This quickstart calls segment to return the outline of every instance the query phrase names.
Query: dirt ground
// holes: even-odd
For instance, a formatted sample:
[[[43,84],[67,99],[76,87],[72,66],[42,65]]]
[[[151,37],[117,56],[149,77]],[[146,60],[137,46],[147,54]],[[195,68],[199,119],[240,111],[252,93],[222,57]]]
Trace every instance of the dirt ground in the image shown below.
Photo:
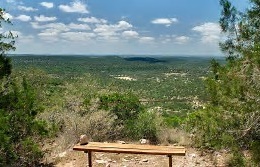
[[[102,153],[93,153],[93,166],[96,167],[168,167],[168,161],[169,161],[167,156],[146,155],[130,154],[124,154]],[[229,156],[225,151],[219,152],[205,152],[199,151],[193,148],[187,148],[186,156],[181,157],[173,156],[173,167],[203,167],[208,167],[215,166],[220,167],[225,166],[225,159]],[[70,149],[60,154],[55,158],[55,167],[84,167],[88,166],[87,161],[87,155],[83,152],[74,151]]]

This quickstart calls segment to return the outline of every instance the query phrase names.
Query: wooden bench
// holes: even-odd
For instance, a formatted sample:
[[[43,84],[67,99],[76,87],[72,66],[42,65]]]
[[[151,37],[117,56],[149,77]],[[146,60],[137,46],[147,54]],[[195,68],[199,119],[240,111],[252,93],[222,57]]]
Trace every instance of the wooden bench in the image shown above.
[[[146,145],[128,144],[108,143],[92,142],[90,142],[86,145],[75,145],[72,150],[79,151],[83,151],[88,154],[88,161],[89,167],[92,167],[92,152],[100,152],[117,153],[136,154],[142,154],[161,155],[167,155],[169,158],[169,167],[172,167],[172,156],[185,156],[186,151],[184,147],[178,146],[164,146]]]

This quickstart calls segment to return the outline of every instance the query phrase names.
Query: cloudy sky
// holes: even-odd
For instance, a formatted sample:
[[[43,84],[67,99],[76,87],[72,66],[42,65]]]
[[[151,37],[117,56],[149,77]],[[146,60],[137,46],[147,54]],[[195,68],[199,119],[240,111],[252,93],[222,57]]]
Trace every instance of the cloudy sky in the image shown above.
[[[104,55],[108,54],[127,55],[192,55],[219,56],[221,53],[218,47],[218,42],[223,38],[218,25],[218,20],[220,16],[220,8],[218,0],[47,0],[0,0],[0,7],[5,8],[6,12],[4,17],[10,18],[13,24],[11,27],[5,27],[0,30],[2,32],[11,29],[13,33],[18,35],[15,53],[22,54],[61,54]],[[238,9],[243,10],[248,6],[248,0],[231,0]]]

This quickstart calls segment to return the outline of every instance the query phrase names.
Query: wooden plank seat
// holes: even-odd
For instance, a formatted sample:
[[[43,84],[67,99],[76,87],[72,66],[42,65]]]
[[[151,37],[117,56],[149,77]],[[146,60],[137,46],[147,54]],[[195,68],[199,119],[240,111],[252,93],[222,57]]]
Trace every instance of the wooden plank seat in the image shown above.
[[[84,145],[75,145],[72,150],[79,151],[83,151],[88,154],[88,161],[89,167],[92,167],[92,152],[101,152],[116,153],[137,154],[142,154],[161,155],[167,155],[169,158],[169,167],[172,167],[172,156],[185,156],[186,151],[184,147],[178,146],[164,146],[146,145],[128,144],[110,143],[90,142],[88,144]]]

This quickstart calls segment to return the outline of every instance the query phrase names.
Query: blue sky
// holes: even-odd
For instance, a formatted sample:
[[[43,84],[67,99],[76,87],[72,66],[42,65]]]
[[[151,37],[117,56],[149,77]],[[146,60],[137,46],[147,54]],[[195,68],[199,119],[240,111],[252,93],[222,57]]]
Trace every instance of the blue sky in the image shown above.
[[[16,45],[17,49],[14,53],[25,54],[61,54],[104,55],[108,54],[127,55],[200,55],[218,56],[221,55],[218,45],[219,41],[223,38],[218,24],[218,20],[220,16],[220,8],[218,0],[46,0],[0,0],[0,6],[6,9],[5,17],[9,17],[14,25],[0,29],[1,32],[11,29],[13,33],[19,35]],[[239,10],[245,10],[248,5],[248,0],[231,0]]]

